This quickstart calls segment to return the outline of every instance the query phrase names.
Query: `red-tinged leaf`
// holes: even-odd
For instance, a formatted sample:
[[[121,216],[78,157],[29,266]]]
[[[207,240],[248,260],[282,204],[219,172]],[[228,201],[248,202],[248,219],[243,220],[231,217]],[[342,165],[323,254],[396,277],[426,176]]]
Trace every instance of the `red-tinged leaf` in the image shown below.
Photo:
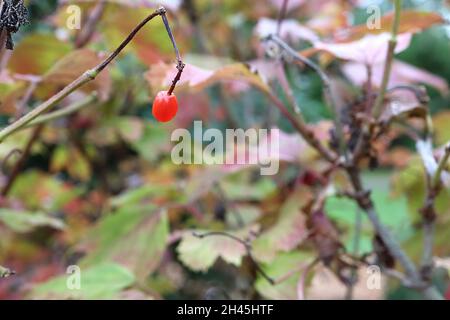
[[[312,196],[306,188],[301,188],[292,193],[281,208],[277,222],[272,226],[261,234],[253,243],[253,251],[256,259],[265,262],[269,262],[273,260],[277,252],[287,252],[293,249],[303,242],[307,238],[308,234],[306,223],[306,216],[301,210],[302,206],[306,204],[308,200]]]
[[[253,73],[249,67],[240,63],[223,66],[215,70],[209,70],[197,67],[193,65],[187,64],[181,77],[179,84],[182,88],[184,86],[191,90],[202,90],[218,82],[241,82],[248,83],[264,91],[268,91],[269,89],[268,85],[264,82],[258,74]],[[161,64],[156,67],[152,67],[146,75],[147,79],[154,89],[170,86],[177,72],[173,65],[165,65]]]
[[[69,53],[72,48],[70,44],[58,40],[55,36],[48,34],[32,34],[23,39],[16,47],[8,65],[9,70],[16,73],[25,74],[42,75],[50,69],[56,62]],[[30,58],[30,55],[38,56],[40,58]]]
[[[326,51],[341,59],[348,60],[366,65],[374,65],[380,63],[385,60],[390,36],[389,32],[376,35],[367,35],[363,38],[352,42],[340,43],[331,43],[317,42],[314,44],[315,48]],[[397,40],[398,42],[394,53],[399,53],[405,50],[409,45],[412,37],[412,33],[405,33],[399,35]]]
[[[347,28],[349,25],[348,15],[350,14],[351,6],[347,1],[314,0],[316,1],[307,1],[306,5],[306,9],[312,18],[307,21],[306,25],[320,34],[326,36],[328,36],[343,28]]]
[[[425,84],[433,87],[439,90],[443,96],[449,93],[449,88],[446,80],[440,77],[406,63],[398,60],[394,60],[391,74],[388,86],[391,88],[399,85],[412,84]],[[347,63],[342,67],[345,75],[356,85],[360,86],[367,82],[367,71],[365,65],[361,63]],[[382,81],[384,67],[384,63],[378,63],[372,66],[372,84],[376,86],[380,86]]]
[[[280,28],[280,36],[283,38],[291,39],[292,41],[305,40],[312,42],[315,42],[319,40],[318,36],[315,32],[308,28],[302,25],[295,20],[287,19],[282,22]],[[276,20],[265,18],[261,18],[255,28],[254,32],[261,38],[265,37],[272,34],[276,34],[278,26],[278,21]]]
[[[277,162],[302,163],[308,163],[313,160],[317,159],[317,152],[298,134],[288,134],[278,129],[272,129],[268,134],[266,139],[261,138],[255,146],[247,143],[241,145],[235,144],[233,150],[226,150],[225,163],[221,166],[225,172],[233,173],[257,165],[261,167],[268,167]],[[316,137],[325,144],[329,139],[328,131],[330,124],[326,122],[323,122],[311,127]],[[237,159],[245,159],[244,163],[240,164]]]
[[[400,20],[399,33],[416,33],[420,31],[431,27],[435,25],[445,23],[443,16],[434,12],[425,12],[410,10],[402,10]],[[362,38],[369,34],[379,34],[392,31],[393,13],[390,13],[382,17],[380,24],[381,28],[373,28],[369,29],[366,24],[356,26],[336,32],[335,36],[335,40],[341,42],[345,42],[357,40]]]
[[[47,72],[43,78],[43,85],[46,90],[53,90],[69,84],[80,76],[85,72],[99,64],[105,57],[89,49],[80,49],[70,53],[60,60]],[[89,83],[82,88],[86,91],[98,90],[99,97],[103,100],[108,98],[111,88],[111,82],[108,70],[103,70],[93,82]],[[42,87],[40,90],[44,90]]]
[[[169,228],[167,216],[165,211],[161,211],[151,207],[137,207],[129,206],[120,209],[116,212],[110,214],[101,219],[95,227],[84,240],[80,247],[89,253],[80,262],[80,266],[92,266],[105,261],[113,261],[122,265],[133,271],[138,278],[143,280],[157,268],[159,264],[165,249],[168,236]]]

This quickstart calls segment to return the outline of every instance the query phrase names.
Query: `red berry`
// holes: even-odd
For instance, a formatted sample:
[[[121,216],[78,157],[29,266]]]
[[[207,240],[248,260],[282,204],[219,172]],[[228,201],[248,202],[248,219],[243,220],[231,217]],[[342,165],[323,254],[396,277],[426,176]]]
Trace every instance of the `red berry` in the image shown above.
[[[178,109],[178,104],[176,96],[172,94],[170,95],[167,94],[167,91],[160,91],[157,95],[153,103],[152,113],[156,120],[160,122],[167,122],[171,120],[176,116]]]

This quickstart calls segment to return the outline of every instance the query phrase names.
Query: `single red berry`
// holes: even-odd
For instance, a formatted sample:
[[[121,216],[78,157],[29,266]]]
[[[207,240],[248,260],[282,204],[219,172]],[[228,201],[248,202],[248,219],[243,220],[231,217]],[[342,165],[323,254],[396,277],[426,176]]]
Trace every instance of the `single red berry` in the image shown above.
[[[153,105],[152,113],[156,120],[160,122],[168,122],[173,119],[176,115],[178,110],[178,102],[176,97],[174,94],[168,95],[166,91],[160,91],[155,98]]]

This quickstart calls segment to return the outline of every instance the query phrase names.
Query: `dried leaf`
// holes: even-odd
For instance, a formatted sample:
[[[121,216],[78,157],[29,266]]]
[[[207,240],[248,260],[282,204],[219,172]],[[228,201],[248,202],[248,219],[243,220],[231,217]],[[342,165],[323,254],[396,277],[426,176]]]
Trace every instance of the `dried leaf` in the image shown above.
[[[158,266],[165,250],[168,237],[169,227],[166,212],[158,210],[150,206],[145,207],[127,206],[120,209],[116,212],[108,215],[99,221],[80,246],[87,251],[87,254],[80,263],[81,266],[93,266],[104,261],[113,261],[126,267],[134,272],[137,278],[143,279],[154,271]]]

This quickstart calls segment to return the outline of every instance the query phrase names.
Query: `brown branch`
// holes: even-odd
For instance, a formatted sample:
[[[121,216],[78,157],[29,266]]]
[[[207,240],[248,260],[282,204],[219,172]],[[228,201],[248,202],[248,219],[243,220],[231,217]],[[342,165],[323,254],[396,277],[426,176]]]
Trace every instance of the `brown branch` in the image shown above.
[[[296,119],[287,109],[284,105],[282,101],[271,92],[265,91],[267,96],[274,104],[285,117],[289,120],[292,125],[301,135],[309,145],[318,151],[318,153],[328,161],[334,164],[337,160],[336,156],[319,141],[315,136],[313,131],[309,128],[305,122],[300,119]]]
[[[32,148],[34,144],[37,140],[44,126],[40,125],[34,129],[23,151],[19,160],[15,164],[9,176],[7,181],[1,190],[0,194],[4,197],[7,196],[13,185],[15,181],[22,169],[31,152]]]
[[[50,110],[54,106],[70,94],[87,83],[95,79],[122,51],[132,40],[139,31],[151,20],[158,16],[165,17],[166,13],[166,9],[162,7],[155,11],[146,18],[136,27],[131,32],[127,37],[112,54],[111,54],[101,63],[92,69],[88,70],[75,80],[49,99],[10,125],[0,131],[0,144],[6,138],[15,132],[19,130],[42,114]],[[176,51],[177,59],[179,59],[179,53],[177,48]],[[177,45],[173,42],[175,49]],[[170,40],[174,40],[172,36]]]
[[[391,254],[401,265],[405,271],[409,281],[417,288],[422,288],[421,290],[425,297],[434,300],[442,300],[443,298],[439,292],[433,285],[428,282],[424,282],[421,276],[413,262],[406,254],[398,242],[385,225],[383,225],[376,211],[373,203],[370,197],[370,193],[364,190],[360,177],[359,168],[352,166],[346,168],[346,169],[355,192],[355,199],[361,209],[363,209],[371,222],[376,232],[381,238]]]
[[[89,17],[88,17],[83,29],[79,32],[76,38],[75,43],[76,48],[80,48],[85,46],[91,39],[94,34],[96,26],[103,15],[107,2],[106,0],[99,0],[95,7],[91,10]]]
[[[331,106],[331,110],[335,121],[336,131],[339,143],[339,150],[340,154],[347,158],[346,151],[345,140],[343,132],[343,128],[340,114],[339,114],[337,106],[336,96],[332,89],[331,82],[330,78],[328,76],[319,66],[309,59],[303,56],[298,53],[279,37],[275,35],[269,35],[262,41],[268,42],[272,42],[278,46],[282,50],[296,61],[306,66],[318,74],[322,81],[324,87],[324,91],[328,101]]]
[[[384,101],[385,96],[389,82],[390,78],[395,49],[397,45],[397,37],[399,30],[400,23],[401,11],[402,0],[394,0],[395,9],[394,14],[394,19],[391,32],[391,39],[389,40],[388,49],[386,54],[386,58],[383,75],[381,87],[372,111],[374,119],[378,119],[382,112],[382,108]]]

